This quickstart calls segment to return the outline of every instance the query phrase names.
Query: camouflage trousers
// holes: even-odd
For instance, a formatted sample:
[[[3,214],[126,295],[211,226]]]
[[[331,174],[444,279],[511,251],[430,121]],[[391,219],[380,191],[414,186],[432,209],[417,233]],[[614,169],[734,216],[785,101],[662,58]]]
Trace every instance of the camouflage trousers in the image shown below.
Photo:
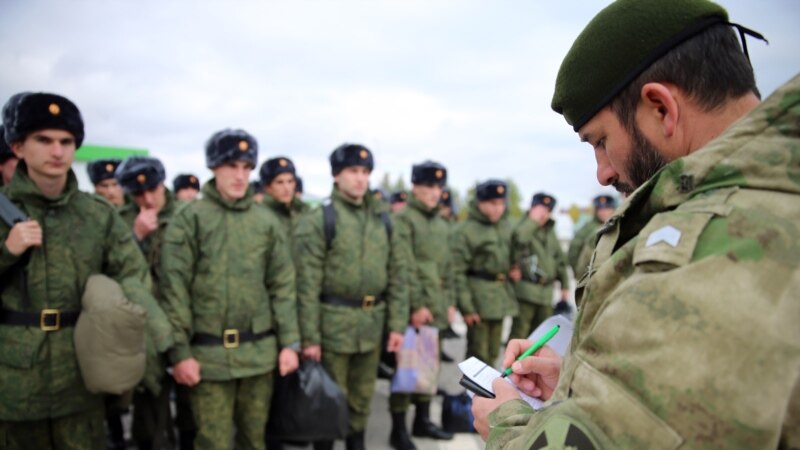
[[[345,354],[322,350],[322,364],[332,378],[342,390],[347,398],[348,403],[349,419],[348,434],[365,431],[368,417],[370,413],[370,405],[374,390],[377,374],[377,370],[380,354],[380,346],[370,351],[362,353]]]
[[[526,339],[535,328],[539,326],[543,321],[552,316],[553,311],[553,307],[550,303],[544,304],[536,304],[519,299],[519,314],[513,320],[510,336],[510,339]]]
[[[262,450],[266,447],[264,436],[272,394],[273,382],[273,372],[245,378],[223,381],[202,381],[191,389],[190,394],[191,406],[197,431],[193,447],[198,450],[214,449],[228,450],[233,439],[237,450]]]
[[[101,450],[105,450],[104,408],[100,407],[91,410],[62,417],[30,421],[0,421],[0,450]]]
[[[467,334],[467,357],[475,356],[489,365],[493,365],[498,357],[502,331],[503,319],[497,320],[483,320],[479,323],[469,327]]]

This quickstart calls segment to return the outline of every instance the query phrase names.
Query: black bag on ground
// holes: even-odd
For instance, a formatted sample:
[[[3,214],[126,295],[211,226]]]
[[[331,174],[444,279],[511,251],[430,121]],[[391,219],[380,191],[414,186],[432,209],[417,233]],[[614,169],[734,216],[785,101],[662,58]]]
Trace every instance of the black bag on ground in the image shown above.
[[[476,432],[473,426],[474,418],[471,409],[472,401],[466,392],[456,395],[444,394],[442,406],[442,428],[446,431],[454,433],[474,433]]]
[[[276,376],[266,433],[269,440],[276,440],[296,442],[306,442],[324,440],[345,439],[348,429],[348,408],[345,396],[339,387],[327,373],[321,363],[303,360],[297,371],[285,377]]]

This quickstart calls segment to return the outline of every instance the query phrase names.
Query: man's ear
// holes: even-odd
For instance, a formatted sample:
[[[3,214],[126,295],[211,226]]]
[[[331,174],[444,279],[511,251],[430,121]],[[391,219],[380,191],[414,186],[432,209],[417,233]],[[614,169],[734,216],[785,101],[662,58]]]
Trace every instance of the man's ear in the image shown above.
[[[10,147],[12,151],[18,159],[22,159],[22,149],[23,143],[19,141],[11,143]]]
[[[642,85],[640,101],[640,114],[639,118],[645,122],[643,126],[660,133],[663,137],[668,138],[673,136],[676,131],[677,126],[680,115],[679,103],[676,97],[676,89],[670,85],[654,82]]]

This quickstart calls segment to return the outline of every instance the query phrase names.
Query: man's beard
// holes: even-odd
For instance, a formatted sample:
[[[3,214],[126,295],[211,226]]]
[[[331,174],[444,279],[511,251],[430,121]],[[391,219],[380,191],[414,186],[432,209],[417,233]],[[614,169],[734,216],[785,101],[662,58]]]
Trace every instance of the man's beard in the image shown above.
[[[612,184],[617,190],[627,196],[657,173],[667,162],[655,146],[653,146],[641,132],[638,126],[635,125],[631,134],[632,146],[632,150],[626,162],[626,171],[630,179],[630,184],[618,180]]]

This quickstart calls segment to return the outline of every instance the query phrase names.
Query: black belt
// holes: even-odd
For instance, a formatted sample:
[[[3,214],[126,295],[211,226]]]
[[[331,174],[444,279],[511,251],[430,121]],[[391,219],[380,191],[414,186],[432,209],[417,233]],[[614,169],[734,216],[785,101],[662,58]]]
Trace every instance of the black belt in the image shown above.
[[[380,303],[383,299],[382,296],[375,296],[369,295],[365,296],[361,299],[356,299],[346,298],[330,295],[326,295],[322,294],[320,298],[322,303],[356,308],[360,308],[367,311],[371,310],[375,305]]]
[[[241,331],[237,329],[225,329],[222,337],[216,335],[204,333],[194,333],[191,343],[195,345],[221,345],[227,349],[238,348],[240,343],[247,342],[251,342],[259,340],[275,334],[273,330],[269,330],[258,333],[254,333],[247,331]]]
[[[22,312],[3,309],[0,312],[0,324],[4,325],[27,326],[36,326],[45,331],[56,331],[65,326],[75,326],[81,311],[61,311],[57,309],[44,309],[39,312]]]
[[[507,277],[505,273],[496,273],[498,274],[483,271],[479,271],[469,270],[466,275],[473,278],[477,278],[489,281],[504,282],[506,281]]]

